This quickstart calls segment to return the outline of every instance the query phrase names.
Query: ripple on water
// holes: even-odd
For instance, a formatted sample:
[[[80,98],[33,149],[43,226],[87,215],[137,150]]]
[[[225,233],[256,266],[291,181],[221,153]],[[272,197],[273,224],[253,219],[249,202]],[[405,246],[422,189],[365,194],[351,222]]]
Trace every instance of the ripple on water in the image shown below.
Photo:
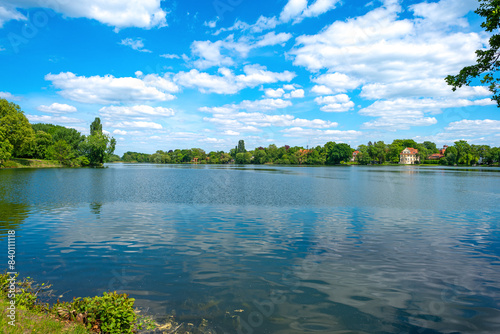
[[[212,169],[154,168],[134,166],[129,169],[47,171],[18,173],[19,178],[0,177],[0,211],[9,213],[9,224],[0,226],[4,236],[8,227],[18,230],[19,272],[49,282],[68,300],[75,296],[97,295],[109,289],[130,293],[140,304],[159,314],[175,313],[186,322],[208,317],[220,332],[234,332],[237,317],[256,333],[316,333],[431,332],[500,332],[500,225],[496,208],[497,178],[466,171],[467,175],[439,170],[408,174],[399,169],[336,168],[294,169]],[[471,198],[467,189],[478,191]]]

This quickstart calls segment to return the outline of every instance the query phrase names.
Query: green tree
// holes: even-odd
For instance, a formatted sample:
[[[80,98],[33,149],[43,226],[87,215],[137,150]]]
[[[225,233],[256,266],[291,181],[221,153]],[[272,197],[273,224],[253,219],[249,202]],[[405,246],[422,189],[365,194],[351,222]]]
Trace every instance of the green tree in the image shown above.
[[[4,99],[0,99],[0,143],[2,143],[3,150],[6,154],[9,150],[11,144],[12,146],[12,150],[10,150],[11,155],[17,157],[23,156],[25,152],[28,152],[35,137],[35,134],[28,120],[19,106]]]
[[[454,165],[458,163],[458,152],[455,146],[451,146],[447,148],[445,153],[445,157],[440,160],[440,163],[448,165]]]
[[[267,160],[267,155],[264,149],[255,149],[254,158],[254,163],[259,164],[265,164]]]
[[[310,165],[323,165],[325,164],[326,158],[324,154],[323,153],[323,148],[320,146],[315,147],[317,148],[312,149],[312,150],[307,156],[307,164]]]
[[[237,148],[237,152],[240,153],[244,153],[246,152],[244,140],[239,140]]]
[[[487,159],[490,159],[491,163],[498,162],[496,163],[500,163],[500,147],[493,147],[488,153]]]
[[[288,153],[288,157],[289,163],[295,165],[295,164],[299,164],[299,160],[297,156],[294,154],[290,153],[289,155]]]
[[[400,159],[400,154],[404,149],[405,147],[402,141],[403,140],[395,140],[390,144],[388,148],[387,159],[388,160],[393,163],[398,163]]]
[[[435,143],[430,141],[424,141],[423,144],[430,154],[438,153],[439,151]]]
[[[346,161],[350,159],[353,151],[349,145],[344,143],[337,144],[334,142],[328,142],[325,144],[326,154],[326,164],[331,165],[339,164],[342,161]]]
[[[72,147],[74,151],[78,151],[80,144],[84,141],[85,137],[81,133],[74,129],[52,124],[37,123],[32,125],[32,127],[35,132],[42,131],[46,133],[51,135],[54,143],[60,140],[64,140]]]
[[[106,147],[106,159],[104,160],[108,161],[110,156],[113,155],[114,152],[116,147],[116,139],[112,137],[109,140],[109,142]],[[108,137],[109,139],[109,136]]]
[[[101,166],[105,162],[106,158],[106,151],[109,140],[106,135],[102,134],[97,134],[89,136],[86,139],[81,145],[81,149],[84,154],[88,159],[90,163],[90,165],[95,166]]]
[[[453,91],[465,85],[469,86],[474,78],[481,78],[481,83],[489,85],[489,90],[493,95],[491,99],[497,102],[497,106],[500,107],[500,79],[497,74],[500,64],[499,58],[500,56],[499,50],[500,46],[500,35],[497,33],[491,36],[489,40],[489,48],[485,50],[476,50],[476,64],[464,67],[457,75],[448,75],[445,79],[449,86],[453,86]],[[479,0],[479,8],[474,12],[486,19],[480,26],[488,32],[496,32],[500,25],[500,0]]]
[[[486,145],[476,145],[472,144],[471,147],[472,154],[474,155],[474,159],[477,161],[481,158],[485,161],[491,150],[490,146]]]
[[[51,135],[43,131],[37,131],[35,137],[33,148],[33,157],[39,159],[46,159],[47,155],[47,151],[53,142],[53,139]]]
[[[115,162],[120,161],[120,157],[118,155],[114,154],[113,154],[109,156],[109,162]]]
[[[225,164],[226,164],[230,162],[232,158],[230,154],[226,153],[225,153],[221,151],[219,157],[220,155],[219,161],[220,163]]]
[[[425,145],[423,144],[417,144],[417,145],[413,147],[416,148],[418,151],[418,155],[420,159],[420,163],[424,163],[422,162],[427,159],[427,158],[431,153],[433,151],[429,151]]]
[[[148,154],[135,152],[128,151],[123,154],[123,155],[121,159],[122,161],[127,162],[150,162],[152,157]],[[111,144],[110,147],[111,149]]]
[[[193,156],[193,158],[197,158],[201,161],[202,160],[206,160],[206,153],[203,149],[199,148],[193,148],[191,149]]]
[[[418,144],[412,139],[403,139],[401,142],[405,149],[406,147],[413,148],[417,148]]]
[[[30,148],[29,153],[29,157],[44,159],[44,147],[45,149],[61,140],[65,141],[66,143],[70,145],[73,151],[73,154],[77,156],[83,154],[80,152],[81,144],[86,138],[81,133],[74,129],[52,124],[37,123],[31,125],[36,134],[35,135],[35,139]],[[51,138],[51,142],[49,144],[49,137]]]
[[[235,163],[238,164],[250,164],[251,162],[251,158],[252,156],[250,152],[245,152],[247,153],[237,153],[236,156]]]
[[[0,139],[0,165],[4,163],[6,160],[10,159],[11,155],[12,155],[13,147],[8,140],[1,141]]]
[[[368,146],[366,145],[359,145],[357,149],[359,152],[356,156],[356,161],[361,165],[366,165],[370,164],[371,160],[371,159],[368,152]]]
[[[488,164],[492,164],[499,161],[500,155],[500,148],[496,147],[491,147],[485,154],[484,161]]]
[[[372,146],[368,146],[368,152],[372,160],[376,160],[380,163],[381,163],[385,162],[386,156],[389,151],[389,149],[387,145],[382,141],[379,141],[374,143],[373,142]]]
[[[90,128],[90,134],[91,136],[97,134],[102,134],[102,125],[100,119],[101,118],[96,117],[94,121],[91,123]]]
[[[287,155],[287,150],[285,146],[281,146],[283,147],[278,148],[277,152],[278,156],[279,159],[283,159],[283,156],[286,155]]]
[[[193,160],[194,156],[194,152],[192,150],[188,149],[183,149],[181,150],[182,156],[181,162],[191,162]]]
[[[54,144],[47,148],[46,154],[48,158],[52,160],[56,160],[66,165],[71,165],[71,160],[75,158],[75,154],[70,145],[63,140],[59,140]]]
[[[90,127],[91,136],[90,134],[81,145],[81,150],[88,159],[91,166],[102,166],[103,163],[108,161],[109,158],[114,152],[116,144],[116,140],[102,133],[102,126],[98,117],[92,123]]]
[[[266,150],[266,154],[268,158],[268,162],[272,163],[276,160],[278,159],[278,149],[276,145],[274,144],[270,144]]]
[[[467,141],[461,140],[454,143],[454,146],[457,152],[457,154],[456,159],[458,164],[464,164],[469,165],[471,161],[473,158],[471,154],[471,147],[468,143]]]

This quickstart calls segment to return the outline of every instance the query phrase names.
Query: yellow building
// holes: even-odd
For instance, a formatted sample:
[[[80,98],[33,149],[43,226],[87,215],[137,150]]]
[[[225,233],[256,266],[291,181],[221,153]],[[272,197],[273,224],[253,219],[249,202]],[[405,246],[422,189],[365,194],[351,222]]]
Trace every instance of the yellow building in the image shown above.
[[[420,158],[418,155],[418,150],[413,148],[408,148],[407,146],[400,154],[400,164],[411,164],[420,163]]]

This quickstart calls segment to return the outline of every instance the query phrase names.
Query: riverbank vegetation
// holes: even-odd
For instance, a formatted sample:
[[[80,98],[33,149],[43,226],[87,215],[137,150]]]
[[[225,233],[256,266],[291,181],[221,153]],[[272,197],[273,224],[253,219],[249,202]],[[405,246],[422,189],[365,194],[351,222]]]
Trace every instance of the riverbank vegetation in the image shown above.
[[[19,106],[4,99],[0,99],[0,165],[4,167],[27,167],[35,165],[42,160],[52,162],[44,163],[48,167],[55,167],[59,165],[70,167],[91,166],[102,166],[113,153],[116,145],[115,139],[103,133],[102,126],[98,117],[90,125],[90,135],[86,136],[74,129],[52,124],[30,124],[24,113]],[[24,159],[33,159],[29,164]]]
[[[327,143],[323,146],[308,148],[297,146],[291,147],[287,145],[280,147],[272,144],[267,147],[260,147],[247,151],[241,139],[238,145],[227,153],[222,151],[214,151],[207,153],[200,148],[184,149],[178,149],[166,151],[159,150],[153,154],[126,152],[122,157],[114,156],[111,161],[176,164],[183,163],[214,164],[225,164],[229,163],[242,164],[274,164],[297,165],[322,165],[353,164],[367,165],[374,164],[399,164],[400,154],[404,148],[409,147],[418,149],[418,154],[422,164],[435,165],[466,165],[470,166],[479,163],[487,165],[497,165],[500,160],[500,148],[483,145],[471,145],[465,141],[456,141],[453,146],[448,147],[443,157],[438,160],[428,160],[428,156],[440,152],[435,143],[428,141],[417,143],[411,139],[398,139],[389,144],[380,141],[357,146],[358,153],[352,162],[352,154],[355,150],[347,144],[331,142]]]
[[[106,162],[129,162],[169,164],[193,163],[198,164],[281,164],[288,165],[387,164],[399,164],[401,151],[407,147],[417,149],[421,164],[464,165],[470,166],[475,164],[498,165],[500,158],[500,148],[486,145],[474,145],[462,140],[447,148],[444,156],[437,160],[429,160],[428,156],[440,152],[435,143],[428,141],[418,143],[411,139],[396,139],[390,145],[381,141],[370,142],[357,146],[355,160],[351,161],[355,149],[344,143],[327,142],[324,146],[306,147],[285,145],[281,147],[272,144],[267,147],[258,147],[252,150],[246,150],[244,141],[240,140],[236,146],[228,152],[214,151],[207,153],[202,148],[159,150],[152,154],[133,152],[126,152],[121,157],[114,154],[116,143],[115,139],[103,133],[102,125],[98,117],[90,124],[90,135],[86,136],[74,129],[52,124],[30,124],[19,106],[4,99],[0,99],[0,166],[9,168],[30,167],[61,167],[101,166]]]
[[[166,334],[205,334],[214,333],[207,320],[203,319],[197,323],[187,322],[178,322],[174,315],[167,316],[161,315],[161,324],[155,321],[152,316],[141,314],[141,311],[134,306],[136,300],[127,295],[114,292],[104,292],[102,296],[75,298],[67,303],[58,301],[51,304],[46,301],[54,298],[51,284],[37,283],[30,277],[19,279],[18,275],[3,273],[0,277],[0,305],[2,312],[0,319],[0,333],[22,334],[26,333],[103,334],[161,333]],[[225,314],[233,326],[237,326],[237,314],[226,312]]]
[[[0,275],[0,301],[4,314],[0,323],[0,331],[4,333],[72,333],[76,334],[91,333],[135,333],[139,331],[153,329],[158,327],[151,318],[138,315],[134,307],[134,299],[125,294],[119,294],[115,292],[106,292],[101,296],[81,298],[75,298],[70,302],[57,302],[52,305],[42,300],[43,296],[47,297],[51,294],[50,285],[35,283],[30,277],[18,281],[18,275],[12,275],[5,273]]]

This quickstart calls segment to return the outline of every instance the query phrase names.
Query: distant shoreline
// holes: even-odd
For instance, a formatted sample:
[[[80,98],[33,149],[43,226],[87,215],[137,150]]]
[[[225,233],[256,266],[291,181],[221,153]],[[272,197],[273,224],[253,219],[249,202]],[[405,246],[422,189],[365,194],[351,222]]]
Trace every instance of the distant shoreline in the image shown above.
[[[407,166],[430,167],[500,167],[500,163],[472,165],[465,165],[461,164],[452,166],[439,164],[401,164],[397,163],[367,164],[360,164],[355,162],[343,163],[335,165],[317,164],[277,164],[273,163],[257,164],[244,164],[228,163],[224,164],[200,163],[185,162],[179,163],[161,163],[149,162],[127,161],[113,161],[106,164],[138,164],[161,165],[211,165],[234,166],[277,166],[300,167],[341,166],[368,166],[372,167],[391,166]],[[0,170],[5,169],[24,169],[47,168],[89,168],[89,166],[69,166],[53,160],[14,158],[5,162],[4,165],[0,165]]]
[[[162,165],[213,165],[236,166],[275,166],[298,167],[316,167],[323,166],[321,167],[330,166],[362,166],[377,167],[388,166],[437,167],[446,167],[450,168],[457,167],[500,167],[500,164],[495,164],[489,165],[483,164],[475,166],[465,165],[458,165],[454,166],[435,164],[416,164],[410,165],[394,163],[372,164],[363,165],[358,163],[348,162],[350,163],[343,163],[336,165],[328,165],[320,164],[316,165],[298,164],[276,164],[272,163],[258,164],[238,164],[234,163],[222,164],[212,164],[200,163],[196,164],[191,162],[179,163],[160,163],[148,162],[126,161],[113,161],[108,164],[139,164]],[[7,161],[5,166],[0,167],[0,169],[18,169],[51,168],[89,168],[80,166],[70,167],[53,160],[33,159],[15,158]]]

